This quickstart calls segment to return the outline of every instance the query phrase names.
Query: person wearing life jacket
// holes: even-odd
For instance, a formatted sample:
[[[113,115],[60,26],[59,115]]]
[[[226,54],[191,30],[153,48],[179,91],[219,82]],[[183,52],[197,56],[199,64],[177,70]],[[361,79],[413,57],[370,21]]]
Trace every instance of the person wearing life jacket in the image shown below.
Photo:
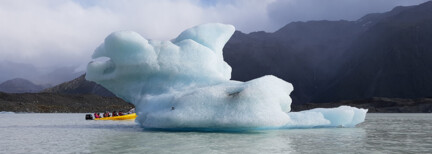
[[[119,111],[118,114],[120,116],[124,115],[123,114],[123,112]]]
[[[96,118],[100,118],[99,114],[98,113],[94,113],[94,117]]]
[[[106,111],[103,116],[106,117],[110,117],[110,113],[107,111]]]
[[[113,111],[112,116],[115,117],[113,116],[118,116],[117,111]]]

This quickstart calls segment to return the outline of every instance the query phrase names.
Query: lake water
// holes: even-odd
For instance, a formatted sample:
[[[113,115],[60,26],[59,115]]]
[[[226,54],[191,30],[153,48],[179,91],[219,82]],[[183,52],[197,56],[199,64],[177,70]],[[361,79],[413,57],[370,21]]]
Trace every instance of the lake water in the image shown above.
[[[432,114],[367,114],[366,121],[355,128],[291,129],[258,131],[239,133],[207,132],[169,132],[144,130],[132,121],[84,121],[85,114],[0,114],[0,153],[133,153],[254,153],[385,153],[432,153]]]

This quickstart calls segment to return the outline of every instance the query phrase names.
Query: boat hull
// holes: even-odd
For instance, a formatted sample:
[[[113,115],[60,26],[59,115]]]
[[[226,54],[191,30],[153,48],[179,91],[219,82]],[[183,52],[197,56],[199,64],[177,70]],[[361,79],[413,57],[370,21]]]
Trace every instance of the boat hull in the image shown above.
[[[119,116],[110,117],[96,118],[93,120],[135,120],[136,116],[137,117],[136,113],[131,113],[133,114],[130,114]]]

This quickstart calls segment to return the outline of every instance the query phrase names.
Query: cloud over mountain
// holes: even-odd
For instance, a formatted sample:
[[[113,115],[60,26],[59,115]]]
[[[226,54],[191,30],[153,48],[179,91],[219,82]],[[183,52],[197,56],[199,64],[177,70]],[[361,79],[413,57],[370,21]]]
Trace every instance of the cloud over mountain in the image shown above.
[[[408,5],[417,4],[427,0],[414,0],[410,1],[402,0],[389,1],[385,0],[332,0],[323,2],[307,0],[242,0],[228,1],[182,0],[178,1],[164,0],[157,1],[143,0],[111,0],[97,1],[75,0],[34,0],[30,1],[0,1],[0,41],[0,61],[10,61],[15,63],[32,64],[38,69],[45,70],[53,70],[58,67],[85,66],[90,59],[90,55],[100,41],[110,33],[114,31],[125,30],[133,30],[150,39],[163,39],[174,38],[182,30],[198,24],[210,22],[219,22],[233,24],[239,31],[250,32],[262,30],[273,31],[292,21],[304,20],[331,19],[331,20],[342,19],[354,20],[365,13],[386,11],[397,5]]]

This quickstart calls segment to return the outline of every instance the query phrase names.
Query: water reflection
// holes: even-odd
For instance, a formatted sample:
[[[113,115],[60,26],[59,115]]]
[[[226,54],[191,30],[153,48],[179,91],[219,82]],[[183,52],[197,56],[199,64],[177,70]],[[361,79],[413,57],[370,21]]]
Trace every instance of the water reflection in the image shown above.
[[[367,124],[360,126],[366,129],[367,135],[367,142],[365,145],[372,151],[378,151],[386,153],[431,153],[432,149],[432,114],[370,114],[367,118],[368,122]]]
[[[303,129],[281,130],[270,130],[251,133],[227,133],[183,132],[174,132],[148,131],[144,130],[140,133],[123,133],[120,137],[117,133],[103,135],[100,139],[91,142],[92,147],[90,151],[97,152],[122,152],[125,148],[130,152],[173,153],[171,152],[204,153],[295,153],[312,152],[316,153],[320,149],[327,151],[332,151],[351,152],[355,151],[360,152],[364,149],[364,144],[366,141],[366,135],[364,129],[360,128],[339,128],[337,129]]]
[[[120,136],[117,134],[107,134],[100,139],[92,142],[92,151],[103,152],[120,152],[126,149],[137,152],[166,153],[176,152],[199,153],[246,153],[269,152],[275,153],[288,152],[295,152],[291,147],[292,143],[289,137],[280,136],[278,133],[213,133],[191,132],[167,132],[144,131],[138,134],[131,133],[127,135]]]

